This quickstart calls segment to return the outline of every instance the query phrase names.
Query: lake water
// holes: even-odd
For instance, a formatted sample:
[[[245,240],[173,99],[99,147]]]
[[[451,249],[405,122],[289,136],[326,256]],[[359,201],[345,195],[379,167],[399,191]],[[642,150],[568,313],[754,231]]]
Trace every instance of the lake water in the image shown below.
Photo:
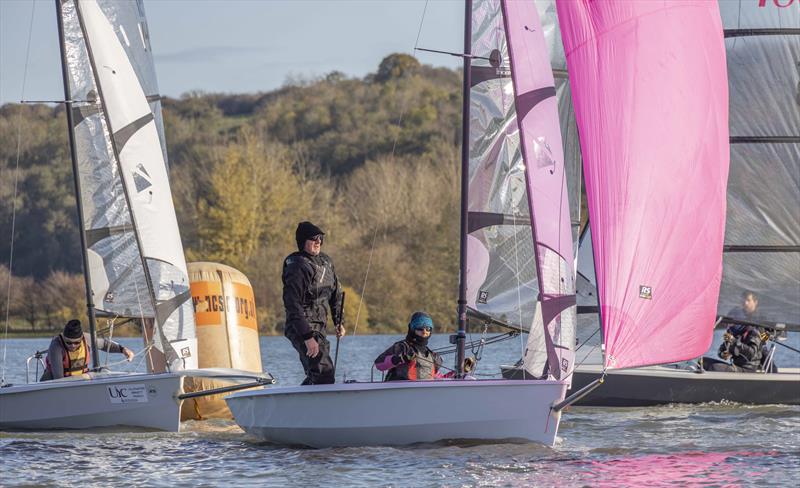
[[[180,433],[143,432],[131,433],[0,433],[0,486],[44,485],[49,486],[174,486],[178,485],[209,486],[593,486],[795,486],[800,476],[800,406],[748,406],[732,404],[709,404],[636,408],[570,408],[563,416],[558,440],[554,448],[530,444],[449,444],[406,447],[311,449],[284,448],[263,443],[245,434],[231,421],[185,422]],[[348,336],[341,341],[339,357],[340,375],[350,379],[369,380],[372,360],[400,336]],[[263,365],[283,384],[298,384],[304,378],[295,352],[282,336],[261,338]],[[50,339],[11,339],[0,346],[6,348],[6,381],[25,382],[24,359],[35,350],[47,348]],[[522,344],[519,338],[486,347],[477,374],[496,375],[500,364],[512,363],[519,358]],[[799,367],[800,355],[780,347],[777,358],[778,365]],[[408,409],[422,416],[429,409],[471,408],[467,405],[410,405]],[[137,350],[143,346],[140,340],[123,338],[120,342]],[[434,346],[446,346],[447,337],[439,334],[431,339]],[[798,348],[800,338],[794,333],[788,343]],[[143,365],[135,362],[126,366],[143,371]],[[320,415],[337,415],[321,408]]]

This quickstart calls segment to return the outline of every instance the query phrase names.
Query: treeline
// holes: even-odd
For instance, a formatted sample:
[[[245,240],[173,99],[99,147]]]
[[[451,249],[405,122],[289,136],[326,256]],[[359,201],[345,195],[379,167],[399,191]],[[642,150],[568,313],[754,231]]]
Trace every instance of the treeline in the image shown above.
[[[456,71],[420,65],[412,56],[397,54],[384,58],[376,72],[358,80],[335,72],[318,79],[294,79],[278,90],[261,94],[231,95],[193,93],[163,102],[172,191],[188,261],[218,261],[241,269],[253,282],[262,332],[279,332],[282,326],[281,271],[283,257],[295,250],[294,231],[299,220],[312,220],[327,232],[323,251],[331,255],[347,291],[346,322],[361,333],[401,331],[412,311],[425,308],[444,329],[452,327],[458,279],[460,116],[460,76]],[[9,265],[11,229],[14,225],[14,247],[11,315],[36,327],[47,327],[84,310],[80,249],[63,107],[9,104],[0,109],[0,235],[8,237],[0,243],[0,262]],[[17,185],[16,218],[12,219],[13,185]],[[24,311],[26,306],[40,310],[39,315]]]

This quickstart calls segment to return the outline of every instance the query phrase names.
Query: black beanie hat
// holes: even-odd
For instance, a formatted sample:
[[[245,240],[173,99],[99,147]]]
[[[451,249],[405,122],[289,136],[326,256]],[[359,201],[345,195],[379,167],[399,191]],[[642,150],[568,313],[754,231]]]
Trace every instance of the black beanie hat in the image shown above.
[[[64,328],[63,334],[65,338],[70,339],[79,339],[83,337],[83,332],[80,320],[72,320],[68,321]]]
[[[320,235],[324,235],[324,233],[321,229],[310,222],[305,221],[299,223],[296,232],[296,239],[298,250],[303,250],[304,248],[305,241],[315,236]]]

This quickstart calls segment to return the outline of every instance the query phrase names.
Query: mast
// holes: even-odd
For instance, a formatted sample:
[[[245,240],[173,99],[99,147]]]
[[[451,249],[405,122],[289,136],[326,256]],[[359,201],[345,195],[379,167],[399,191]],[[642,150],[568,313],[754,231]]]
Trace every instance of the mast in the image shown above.
[[[68,133],[78,216],[81,247],[82,264],[86,293],[86,303],[89,322],[89,330],[91,338],[92,362],[93,368],[98,368],[100,363],[96,337],[96,324],[95,311],[88,263],[87,244],[84,223],[84,212],[81,198],[79,172],[75,140],[72,109],[73,103],[70,91],[66,55],[66,51],[62,11],[62,0],[55,1],[62,69],[62,75],[65,97],[66,116],[68,125]]]
[[[469,164],[469,135],[470,131],[469,118],[471,75],[471,43],[472,31],[471,27],[472,7],[472,0],[465,0],[464,29],[463,84],[462,107],[462,144],[461,167],[461,204],[460,227],[460,272],[458,306],[458,328],[456,338],[456,362],[455,369],[458,379],[463,377],[463,365],[464,361],[467,318],[466,297],[468,210]]]

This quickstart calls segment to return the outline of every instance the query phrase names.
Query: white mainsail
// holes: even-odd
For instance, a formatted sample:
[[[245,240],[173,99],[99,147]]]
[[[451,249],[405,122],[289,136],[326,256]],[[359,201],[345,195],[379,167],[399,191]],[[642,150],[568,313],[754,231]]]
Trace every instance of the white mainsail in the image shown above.
[[[155,324],[154,346],[164,354],[170,369],[193,368],[197,365],[193,311],[190,300],[188,276],[169,185],[160,106],[142,1],[124,2],[112,0],[67,0],[62,3],[66,59],[69,75],[69,96],[73,101],[73,125],[80,178],[80,196],[83,206],[91,288],[96,310],[115,316],[152,319]]]

